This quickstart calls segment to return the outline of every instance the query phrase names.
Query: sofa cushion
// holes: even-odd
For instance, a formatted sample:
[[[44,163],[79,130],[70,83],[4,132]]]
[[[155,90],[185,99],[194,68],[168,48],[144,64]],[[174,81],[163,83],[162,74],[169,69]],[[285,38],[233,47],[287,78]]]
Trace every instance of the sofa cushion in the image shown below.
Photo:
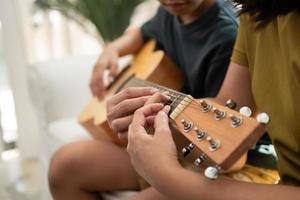
[[[37,63],[29,67],[29,78],[31,98],[35,106],[40,106],[36,109],[41,109],[46,115],[46,119],[48,123],[57,119],[77,116],[85,104],[88,102],[92,95],[89,89],[89,82],[93,65],[96,62],[97,56],[72,56],[57,60],[53,60],[45,62]]]

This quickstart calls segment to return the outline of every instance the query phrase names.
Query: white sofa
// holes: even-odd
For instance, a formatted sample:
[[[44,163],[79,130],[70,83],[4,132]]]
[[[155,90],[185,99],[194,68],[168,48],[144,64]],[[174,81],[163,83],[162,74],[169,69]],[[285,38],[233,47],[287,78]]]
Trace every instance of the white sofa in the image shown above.
[[[48,166],[50,157],[59,147],[66,143],[78,140],[92,139],[89,135],[77,122],[77,117],[81,110],[91,97],[88,85],[91,73],[92,67],[96,60],[97,56],[81,56],[79,57],[69,57],[58,60],[54,60],[33,65],[29,67],[29,72],[30,94],[37,114],[43,149],[41,151],[41,159],[46,173]],[[126,199],[132,192],[118,192],[120,193],[106,194],[106,200],[115,200]]]
[[[90,137],[82,127],[76,122],[76,118],[85,104],[89,100],[91,95],[88,87],[88,83],[91,72],[91,69],[96,59],[96,56],[84,56],[80,57],[69,57],[58,60],[53,60],[40,63],[30,66],[29,71],[30,95],[37,114],[38,115],[40,131],[46,136],[47,150],[45,155],[47,158],[59,147],[65,143],[80,139],[89,139]]]

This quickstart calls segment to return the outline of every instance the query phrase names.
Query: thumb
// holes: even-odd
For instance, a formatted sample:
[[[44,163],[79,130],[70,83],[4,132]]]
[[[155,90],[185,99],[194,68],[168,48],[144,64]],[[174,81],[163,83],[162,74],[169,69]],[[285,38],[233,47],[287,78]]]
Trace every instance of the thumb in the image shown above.
[[[110,75],[110,76],[114,78],[115,77],[117,76],[118,72],[118,64],[117,60],[113,60],[113,62],[112,60],[109,67]]]
[[[155,132],[154,136],[161,137],[170,137],[171,135],[171,131],[169,125],[169,119],[167,114],[170,110],[170,106],[165,106],[163,110],[159,112],[155,118]]]

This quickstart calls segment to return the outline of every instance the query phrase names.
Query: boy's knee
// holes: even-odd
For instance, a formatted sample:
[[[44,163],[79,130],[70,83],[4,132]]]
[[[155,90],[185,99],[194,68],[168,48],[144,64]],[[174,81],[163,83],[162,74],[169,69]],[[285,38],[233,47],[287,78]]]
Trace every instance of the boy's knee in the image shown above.
[[[50,163],[48,175],[48,180],[50,189],[53,190],[57,189],[61,187],[67,183],[71,181],[72,175],[73,173],[74,175],[74,166],[76,166],[79,161],[76,157],[76,153],[70,145],[65,145],[55,152],[55,153],[52,157]]]

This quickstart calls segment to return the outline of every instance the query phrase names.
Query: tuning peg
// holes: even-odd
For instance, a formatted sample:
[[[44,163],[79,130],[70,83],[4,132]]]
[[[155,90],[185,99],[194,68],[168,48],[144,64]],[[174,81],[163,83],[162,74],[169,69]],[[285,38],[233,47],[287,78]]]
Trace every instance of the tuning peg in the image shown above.
[[[227,107],[233,110],[236,108],[237,104],[236,102],[231,99],[228,99],[226,102],[226,107]]]
[[[225,117],[226,113],[225,112],[220,110],[215,107],[214,106],[213,111],[215,114],[215,119],[218,120],[219,120]]]
[[[204,139],[206,136],[206,132],[202,130],[199,130],[196,126],[194,129],[197,135],[197,139],[200,141]]]
[[[266,113],[262,113],[258,114],[256,118],[258,122],[265,124],[267,124],[268,123],[270,119],[268,114]]]
[[[186,147],[182,148],[181,152],[183,156],[184,157],[185,157],[189,154],[190,154],[193,149],[194,149],[195,145],[191,143]]]
[[[243,120],[241,117],[237,117],[231,114],[229,115],[231,120],[231,125],[234,129],[235,128],[242,124]]]
[[[184,157],[185,157],[191,152],[190,149],[189,149],[186,147],[184,147],[181,152],[183,156]]]
[[[208,104],[206,101],[202,100],[200,100],[201,110],[204,112],[208,112],[210,109],[211,111],[212,105]]]
[[[247,117],[251,117],[252,113],[252,111],[249,107],[245,106],[243,107],[241,107],[239,111],[240,113]]]
[[[193,123],[189,122],[185,121],[187,120],[182,119],[181,122],[183,124],[184,128],[184,132],[189,132],[193,127]]]
[[[194,164],[196,167],[200,166],[204,161],[206,159],[206,155],[205,154],[201,154],[196,160],[195,158]]]
[[[213,138],[209,136],[205,139],[210,143],[209,150],[213,152],[214,151],[215,151],[220,148],[221,144],[221,142],[219,140],[215,139],[213,139]]]
[[[218,178],[218,176],[220,169],[219,167],[215,167],[209,166],[211,167],[207,167],[204,172],[205,177],[210,178],[208,179],[214,180]]]

